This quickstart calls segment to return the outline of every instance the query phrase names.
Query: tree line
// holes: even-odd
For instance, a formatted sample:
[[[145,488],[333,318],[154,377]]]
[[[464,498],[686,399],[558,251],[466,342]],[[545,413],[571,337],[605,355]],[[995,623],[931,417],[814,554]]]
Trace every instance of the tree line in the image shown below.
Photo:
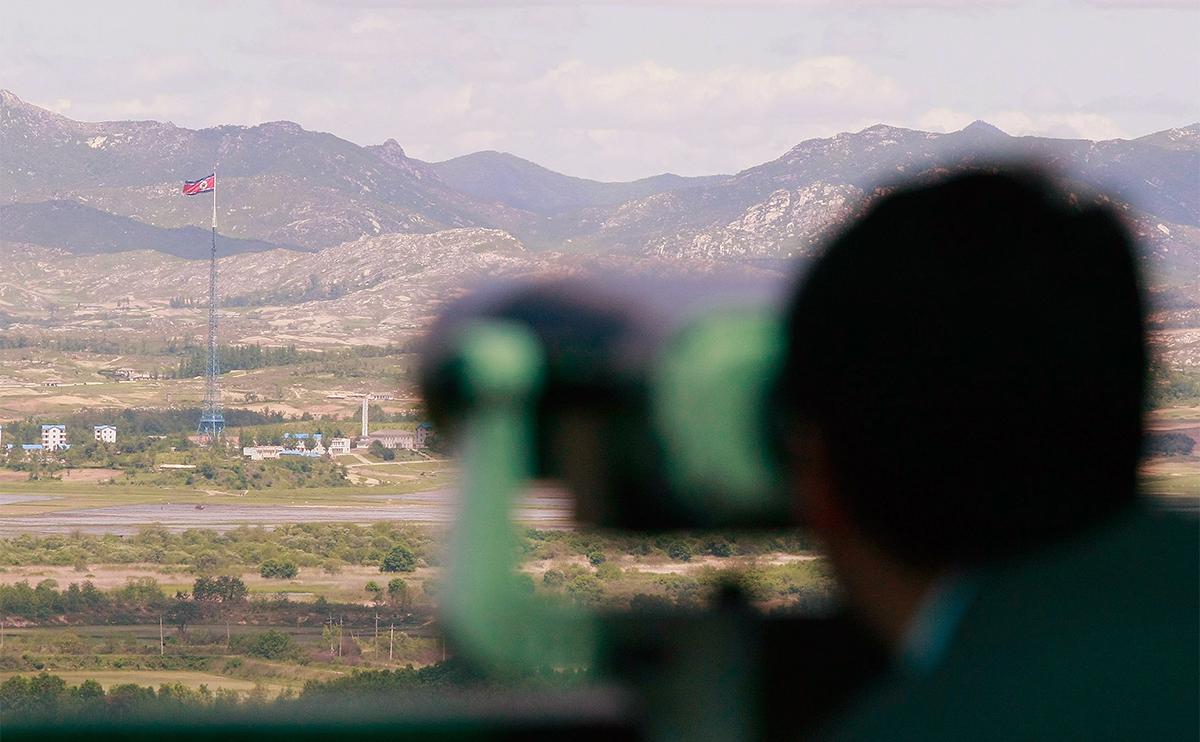
[[[137,409],[128,408],[119,410],[86,408],[50,419],[29,417],[23,420],[3,423],[4,443],[40,443],[42,423],[64,424],[67,428],[68,441],[75,445],[94,441],[93,426],[112,423],[118,430],[118,451],[137,452],[145,443],[135,443],[135,439],[144,439],[148,436],[176,436],[194,434],[201,408],[186,407],[181,408]],[[232,408],[224,410],[227,428],[284,423],[284,414],[277,412],[262,412]]]

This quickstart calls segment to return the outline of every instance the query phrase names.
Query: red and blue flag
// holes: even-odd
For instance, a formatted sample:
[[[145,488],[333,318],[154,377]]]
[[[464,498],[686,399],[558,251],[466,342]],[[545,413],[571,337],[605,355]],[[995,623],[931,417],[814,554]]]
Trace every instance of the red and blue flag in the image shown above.
[[[185,181],[182,190],[183,195],[195,195],[215,190],[215,173],[204,178],[193,181]]]

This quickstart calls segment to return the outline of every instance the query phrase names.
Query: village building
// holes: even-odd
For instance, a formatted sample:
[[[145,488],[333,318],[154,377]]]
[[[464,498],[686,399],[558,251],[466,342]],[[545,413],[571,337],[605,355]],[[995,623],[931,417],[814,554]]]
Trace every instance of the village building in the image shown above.
[[[98,425],[94,427],[94,439],[102,443],[109,444],[115,444],[117,439],[117,428],[113,425]]]
[[[249,447],[243,447],[243,456],[249,459],[257,461],[273,459],[278,459],[285,450],[282,446],[251,446]]]
[[[279,457],[297,457],[316,458],[322,455],[317,453],[316,450],[310,450],[303,448],[295,448],[291,449],[285,448],[279,452]]]
[[[137,370],[137,369],[126,367],[116,369],[115,374],[116,378],[129,381],[144,380],[148,380],[153,378],[151,373]]]
[[[283,433],[283,446],[246,446],[242,448],[243,456],[252,460],[278,459],[287,456],[299,456],[313,458],[338,455],[350,452],[350,438],[333,438],[326,444],[321,433],[289,433]]]
[[[357,448],[369,448],[373,442],[378,441],[386,448],[393,449],[416,450],[425,448],[432,428],[428,423],[423,423],[414,430],[387,429],[375,431],[368,436],[359,440]]]
[[[64,450],[69,448],[65,425],[57,424],[43,424],[41,427],[41,446],[44,450],[51,451]]]

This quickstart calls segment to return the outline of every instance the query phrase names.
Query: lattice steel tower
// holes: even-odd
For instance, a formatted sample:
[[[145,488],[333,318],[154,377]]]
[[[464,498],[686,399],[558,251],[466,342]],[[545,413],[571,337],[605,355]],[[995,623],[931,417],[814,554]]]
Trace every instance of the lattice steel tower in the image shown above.
[[[217,211],[216,172],[214,167],[213,190],[212,238],[210,257],[209,287],[208,338],[207,360],[205,376],[205,390],[201,415],[197,431],[200,436],[206,437],[213,445],[217,444],[223,434],[225,425],[222,409],[218,375],[220,370],[217,335],[218,327],[218,298],[216,242],[217,228]]]

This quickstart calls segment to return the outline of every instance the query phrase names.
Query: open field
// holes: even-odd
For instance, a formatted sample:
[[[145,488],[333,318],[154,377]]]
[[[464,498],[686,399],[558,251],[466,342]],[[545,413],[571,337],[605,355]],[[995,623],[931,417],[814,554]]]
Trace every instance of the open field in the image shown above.
[[[173,373],[182,356],[175,354],[110,354],[62,351],[44,348],[1,348],[0,353],[0,420],[67,413],[83,407],[104,408],[155,408],[198,405],[203,396],[203,378],[164,378],[117,382],[101,373],[126,367],[160,376]],[[288,365],[231,371],[221,376],[225,406],[236,409],[270,410],[297,417],[307,413],[315,417],[349,418],[358,411],[361,400],[350,395],[366,393],[383,394],[393,397],[372,402],[392,414],[418,406],[411,370],[417,361],[413,355],[400,354],[376,357],[331,358]]]
[[[265,627],[230,624],[195,624],[183,636],[169,625],[164,633],[166,652],[160,657],[158,625],[119,625],[17,628],[7,627],[0,659],[7,666],[0,673],[0,682],[16,675],[31,676],[43,671],[58,676],[74,685],[90,679],[98,682],[106,689],[123,684],[155,687],[177,683],[193,689],[223,690],[264,700],[300,690],[307,681],[326,681],[345,676],[355,668],[394,669],[413,664],[420,666],[442,659],[440,639],[420,630],[397,631],[390,638],[393,657],[388,659],[389,639],[385,626],[376,643],[372,629],[359,628],[345,633],[355,648],[344,657],[330,657],[321,626],[281,626],[271,629],[287,636],[300,653],[290,659],[272,660],[244,653],[245,643],[263,634]]]
[[[1156,459],[1146,463],[1142,468],[1142,488],[1147,494],[1169,498],[1185,498],[1200,499],[1200,456]]]
[[[357,486],[231,491],[193,487],[137,486],[88,482],[84,476],[63,481],[0,481],[0,535],[71,532],[133,534],[146,525],[158,524],[174,531],[200,527],[223,531],[242,525],[273,525],[308,522],[339,522],[363,524],[387,521],[446,525],[453,521],[457,509],[456,470],[451,463],[414,461],[347,465],[348,473]],[[1153,459],[1143,466],[1142,486],[1144,493],[1161,498],[1173,509],[1195,509],[1200,503],[1200,456]],[[517,503],[515,518],[521,523],[542,528],[569,528],[572,524],[572,502],[567,494],[544,488],[531,491]]]
[[[251,596],[270,597],[282,596],[294,601],[306,602],[321,597],[332,602],[368,605],[369,601],[363,587],[370,581],[385,582],[396,575],[381,574],[377,565],[344,565],[333,575],[317,567],[299,569],[298,577],[288,580],[262,578],[256,569],[224,569],[222,573],[239,576],[249,589]],[[191,590],[195,576],[186,568],[171,569],[156,565],[90,565],[84,573],[67,566],[34,565],[0,568],[0,585],[11,585],[27,579],[32,585],[49,578],[61,586],[90,580],[98,589],[107,590],[124,586],[129,580],[152,577],[167,594]],[[439,568],[419,567],[414,572],[403,573],[403,579],[416,585],[441,576],[442,572]]]
[[[283,523],[336,522],[367,524],[384,521],[436,524],[449,524],[455,516],[458,501],[450,469],[431,475],[406,474],[391,476],[388,483],[377,486],[257,490],[249,492],[231,492],[183,487],[147,487],[59,482],[6,482],[0,489],[0,534],[81,532],[131,534],[148,525],[157,524],[175,531],[191,528],[206,528],[223,531],[242,525],[278,525]],[[518,522],[543,528],[561,528],[570,526],[572,509],[570,500],[550,490],[536,490],[518,501],[515,516]]]
[[[278,696],[284,689],[297,689],[304,684],[299,681],[282,681],[277,678],[254,680],[224,676],[206,672],[159,670],[142,670],[135,669],[108,671],[69,671],[53,670],[53,674],[63,678],[68,684],[77,685],[86,680],[96,681],[107,690],[115,685],[128,684],[156,687],[166,684],[180,684],[192,688],[207,687],[211,692],[221,689],[247,695],[258,688],[269,698]],[[31,675],[27,672],[0,672],[0,681],[16,675]]]
[[[1153,457],[1142,464],[1141,471],[1141,488],[1146,494],[1157,496],[1174,509],[1200,512],[1200,406],[1167,408],[1153,411],[1147,421],[1147,429],[1153,433],[1174,433],[1189,436],[1196,444],[1196,448],[1191,456]]]

